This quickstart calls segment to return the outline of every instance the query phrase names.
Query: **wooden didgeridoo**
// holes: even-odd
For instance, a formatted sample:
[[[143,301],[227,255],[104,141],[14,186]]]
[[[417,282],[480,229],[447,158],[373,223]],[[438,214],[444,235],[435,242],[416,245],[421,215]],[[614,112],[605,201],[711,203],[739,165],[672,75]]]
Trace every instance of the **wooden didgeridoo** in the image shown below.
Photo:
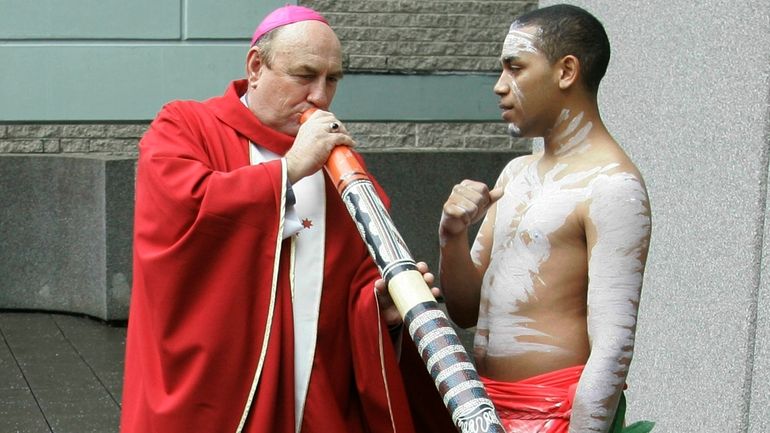
[[[471,360],[445,314],[440,309],[408,249],[378,195],[370,179],[348,146],[337,146],[331,153],[326,163],[325,168],[341,196],[383,278],[387,282],[388,290],[450,414],[459,431],[463,433],[506,433]],[[304,123],[314,110],[304,112],[299,122]]]

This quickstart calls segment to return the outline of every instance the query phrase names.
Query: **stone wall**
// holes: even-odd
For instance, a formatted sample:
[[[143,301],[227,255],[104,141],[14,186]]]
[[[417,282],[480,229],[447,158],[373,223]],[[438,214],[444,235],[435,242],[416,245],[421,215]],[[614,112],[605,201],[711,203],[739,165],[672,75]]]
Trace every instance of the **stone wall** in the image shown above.
[[[514,16],[537,5],[535,1],[516,0],[498,1],[491,0],[471,1],[448,0],[442,1],[418,0],[305,0],[298,3],[320,10],[325,15],[340,37],[346,56],[347,70],[356,71],[402,73],[425,73],[455,71],[486,72],[498,70],[501,43]]]
[[[462,151],[525,152],[530,148],[530,140],[514,139],[506,135],[506,126],[499,122],[468,123],[460,122],[447,123],[437,122],[351,122],[345,124],[358,143],[362,152],[378,152],[401,151],[425,152]],[[136,155],[138,142],[148,126],[147,122],[126,124],[121,123],[99,124],[18,124],[0,125],[0,154],[76,154]]]
[[[26,154],[37,153],[64,153],[134,154],[138,140],[147,128],[147,122],[127,124],[118,123],[98,124],[40,124],[36,123],[0,125],[0,153],[22,153]]]

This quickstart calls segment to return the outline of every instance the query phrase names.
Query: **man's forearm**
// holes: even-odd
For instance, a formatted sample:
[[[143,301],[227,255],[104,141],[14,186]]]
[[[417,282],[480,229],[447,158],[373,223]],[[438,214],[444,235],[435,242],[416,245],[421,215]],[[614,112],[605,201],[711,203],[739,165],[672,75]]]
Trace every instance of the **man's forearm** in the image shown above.
[[[573,401],[573,405],[569,433],[607,433],[612,424],[628,371],[628,366],[616,361],[589,359],[577,388]]]
[[[462,327],[470,327],[476,324],[480,299],[481,275],[471,259],[467,231],[452,237],[442,237],[440,253],[440,275],[441,287],[449,314],[453,321]]]

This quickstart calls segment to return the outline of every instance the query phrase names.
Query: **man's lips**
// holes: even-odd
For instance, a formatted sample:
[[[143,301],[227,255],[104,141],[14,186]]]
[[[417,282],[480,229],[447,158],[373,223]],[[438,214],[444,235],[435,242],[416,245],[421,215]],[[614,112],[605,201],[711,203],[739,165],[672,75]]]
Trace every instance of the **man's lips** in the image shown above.
[[[512,111],[514,107],[506,105],[500,104],[499,103],[498,107],[502,110],[501,115],[501,117],[505,119],[506,115]]]

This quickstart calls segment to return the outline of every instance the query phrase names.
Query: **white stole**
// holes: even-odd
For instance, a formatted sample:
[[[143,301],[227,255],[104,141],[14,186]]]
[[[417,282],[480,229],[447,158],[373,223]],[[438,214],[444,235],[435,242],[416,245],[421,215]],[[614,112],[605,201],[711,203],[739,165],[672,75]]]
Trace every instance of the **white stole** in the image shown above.
[[[292,206],[287,206],[283,234],[284,239],[295,235],[292,245],[291,281],[293,305],[294,329],[295,412],[295,432],[300,431],[316,346],[317,330],[323,280],[325,247],[325,194],[324,175],[321,170],[311,175],[300,180],[291,186],[297,202]],[[250,149],[250,161],[252,165],[280,158],[280,156],[251,142]]]

